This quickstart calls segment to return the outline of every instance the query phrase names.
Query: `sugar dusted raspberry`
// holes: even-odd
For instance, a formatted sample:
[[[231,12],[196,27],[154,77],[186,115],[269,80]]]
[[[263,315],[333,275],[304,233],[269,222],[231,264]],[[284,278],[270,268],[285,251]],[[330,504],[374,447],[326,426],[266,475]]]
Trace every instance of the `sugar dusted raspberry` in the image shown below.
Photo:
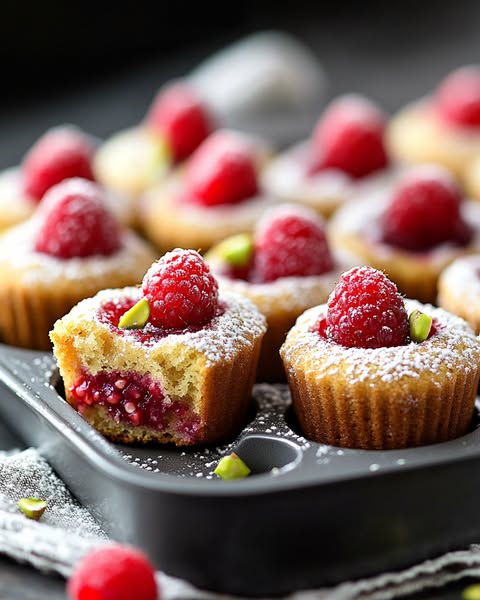
[[[344,273],[329,298],[326,320],[326,328],[325,332],[328,338],[337,343],[347,347],[354,347],[371,348],[397,346],[407,343],[408,337],[408,318],[404,303],[394,283],[389,280],[383,273],[369,266],[355,267]]]
[[[476,127],[480,126],[480,68],[476,66],[467,66],[458,69],[449,74],[441,83],[438,87],[434,95],[433,104],[439,115],[446,120],[459,125]]]
[[[143,553],[131,547],[117,544],[107,546],[94,550],[85,556],[77,565],[67,584],[67,592],[70,600],[133,600],[158,600],[159,597],[153,567]]]
[[[445,170],[432,166],[423,166],[411,169],[397,184],[390,203],[382,217],[383,242],[411,251],[427,251],[437,245],[446,242],[451,242],[461,245],[468,243],[471,236],[470,228],[464,221],[461,214],[462,194],[454,179]]]
[[[121,248],[121,229],[115,218],[105,205],[102,190],[95,183],[78,178],[73,178],[62,182],[51,188],[44,197],[37,213],[39,225],[37,232],[34,246],[36,251],[63,259],[67,259],[75,257],[86,257],[96,255],[109,255]]]
[[[252,278],[257,281],[264,282],[273,281],[281,277],[319,275],[332,269],[333,263],[326,238],[323,219],[312,210],[303,207],[291,205],[283,205],[266,212],[256,228],[254,239],[254,262]]]
[[[207,138],[192,156],[187,166],[185,177],[185,193],[190,201],[209,206],[232,204],[238,203],[257,194],[258,186],[255,162],[252,149],[242,137],[231,132],[220,131]]]
[[[67,178],[80,177],[94,181],[94,175],[92,169],[92,159],[95,147],[89,137],[73,127],[59,127],[50,130],[39,139],[32,147],[25,157],[22,164],[22,173],[24,189],[27,195],[39,201],[48,189]]]
[[[202,325],[210,321],[216,312],[218,305],[218,285],[210,270],[198,252],[191,250],[176,249],[171,252],[167,253],[157,262],[152,265],[145,275],[142,284],[142,290],[150,305],[150,322],[157,327],[181,329],[193,325]]]
[[[374,104],[361,96],[353,95],[347,95],[339,98],[331,103],[319,121],[313,133],[312,145],[313,157],[308,169],[311,174],[326,168],[334,168],[339,169],[354,177],[362,177],[387,166],[388,159],[384,141],[385,117],[381,110]]]
[[[146,117],[146,122],[153,130],[166,137],[174,161],[178,162],[188,158],[200,144],[213,130],[213,121],[204,104],[191,87],[182,82],[176,82],[159,91]]]

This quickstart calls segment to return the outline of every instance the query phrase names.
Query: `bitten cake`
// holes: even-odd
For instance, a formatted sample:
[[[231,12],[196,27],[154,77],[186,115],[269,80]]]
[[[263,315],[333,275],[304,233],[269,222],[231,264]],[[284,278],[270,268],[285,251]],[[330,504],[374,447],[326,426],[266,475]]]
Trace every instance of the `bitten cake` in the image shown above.
[[[383,180],[391,177],[393,168],[390,163],[385,144],[384,135],[386,116],[379,107],[365,97],[355,94],[348,94],[334,99],[327,107],[317,123],[309,139],[299,143],[279,154],[269,163],[262,176],[262,182],[267,193],[284,201],[297,202],[313,208],[327,219],[361,187],[379,185]]]
[[[237,433],[244,424],[250,402],[261,342],[265,331],[265,319],[248,299],[232,294],[218,294],[218,283],[200,256],[196,251],[176,249],[152,265],[145,275],[141,287],[103,290],[94,297],[81,302],[55,324],[51,336],[60,374],[64,382],[67,401],[91,424],[110,439],[124,443],[143,442],[173,443],[180,446],[211,443],[226,439]]]
[[[26,221],[7,230],[0,238],[0,340],[6,344],[41,350],[51,350],[48,334],[54,322],[80,300],[94,294],[104,287],[134,285],[140,281],[146,269],[157,256],[156,251],[146,242],[118,223],[104,202],[104,191],[94,183],[85,179],[75,178],[65,180],[49,189],[35,214]]]
[[[205,257],[218,278],[220,290],[239,293],[249,298],[267,318],[267,331],[262,346],[257,376],[258,381],[276,382],[285,380],[285,373],[279,355],[279,349],[298,316],[308,308],[326,301],[342,272],[356,263],[332,252],[325,234],[324,221],[314,210],[304,206],[285,203],[268,209],[256,225],[252,234],[241,234],[227,238],[208,252]]]
[[[480,341],[465,321],[441,309],[400,297],[394,284],[381,273],[370,267],[357,267],[345,273],[326,304],[310,309],[303,314],[289,333],[281,351],[292,395],[292,402],[301,429],[306,437],[317,442],[353,448],[385,449],[424,445],[448,440],[465,434],[471,426],[480,372]]]
[[[438,276],[443,269],[458,256],[474,253],[480,251],[480,208],[477,202],[464,198],[458,184],[447,170],[435,165],[420,165],[409,168],[390,186],[371,191],[354,199],[339,210],[330,222],[329,232],[333,246],[352,253],[363,263],[384,271],[397,285],[402,293],[409,297],[432,303],[436,301]]]

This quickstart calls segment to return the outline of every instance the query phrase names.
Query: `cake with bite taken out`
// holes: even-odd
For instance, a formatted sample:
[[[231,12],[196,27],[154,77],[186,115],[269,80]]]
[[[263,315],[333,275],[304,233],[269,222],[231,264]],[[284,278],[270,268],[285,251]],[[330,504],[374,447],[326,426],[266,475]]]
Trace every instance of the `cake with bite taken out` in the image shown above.
[[[272,160],[263,172],[262,181],[266,192],[284,201],[297,202],[313,208],[324,217],[328,218],[360,188],[380,185],[383,180],[388,180],[395,171],[387,153],[384,137],[386,116],[378,106],[368,99],[357,94],[348,94],[334,99],[326,108],[316,124],[310,138],[297,144],[281,153]]]
[[[352,253],[363,263],[384,271],[397,285],[402,293],[409,297],[425,302],[435,303],[437,296],[437,280],[442,270],[458,256],[474,253],[480,251],[480,206],[475,202],[465,198],[458,184],[448,171],[436,165],[420,165],[409,168],[389,187],[379,189],[353,199],[336,213],[329,224],[329,232],[333,246]]]
[[[157,256],[156,251],[146,242],[118,223],[106,205],[102,188],[87,179],[74,178],[65,180],[49,189],[36,212],[26,221],[8,229],[0,238],[0,302],[2,306],[0,313],[0,340],[7,344],[33,349],[51,350],[48,333],[54,322],[80,300],[94,294],[105,286],[132,285],[140,282],[146,268]]]
[[[378,449],[404,448],[440,442],[464,435],[471,427],[480,372],[480,341],[465,321],[439,308],[401,297],[395,285],[380,272],[370,267],[356,267],[343,274],[327,303],[308,310],[297,320],[281,349],[291,391],[293,407],[303,434],[316,442],[351,448]]]
[[[301,205],[284,203],[266,210],[251,234],[240,234],[227,238],[212,248],[205,256],[219,282],[220,290],[239,293],[250,299],[267,318],[267,326],[258,367],[257,380],[275,382],[285,381],[285,374],[279,351],[287,333],[299,315],[312,306],[325,302],[342,272],[356,264],[352,258],[331,252],[326,236],[323,218],[312,209]]]
[[[31,147],[25,156],[20,166],[11,168],[0,173],[0,231],[25,220],[33,214],[47,191],[55,185],[66,179],[77,177],[94,181],[93,162],[97,143],[95,139],[72,125],[64,125],[48,129]],[[129,199],[123,195],[104,189],[104,200],[118,219],[123,223],[129,225],[134,221],[133,208]]]
[[[238,233],[249,232],[266,208],[277,202],[274,198],[265,194],[261,188],[259,174],[268,154],[267,146],[254,137],[229,130],[217,130],[204,141],[191,156],[183,168],[176,170],[163,182],[152,188],[145,194],[141,208],[142,225],[146,236],[164,252],[177,246],[205,251],[228,236]]]
[[[60,374],[64,382],[67,401],[96,429],[112,440],[127,443],[171,443],[181,446],[212,443],[227,439],[237,433],[245,423],[262,340],[265,330],[265,320],[251,302],[241,296],[226,293],[218,295],[218,283],[199,254],[192,250],[175,249],[153,264],[145,274],[141,287],[103,290],[93,297],[82,301],[54,325],[51,336]]]

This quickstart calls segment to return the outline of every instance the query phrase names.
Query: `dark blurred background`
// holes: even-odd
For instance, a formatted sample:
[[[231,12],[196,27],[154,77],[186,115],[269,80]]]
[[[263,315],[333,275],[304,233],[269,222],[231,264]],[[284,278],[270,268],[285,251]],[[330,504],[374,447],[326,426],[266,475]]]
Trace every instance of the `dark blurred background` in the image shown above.
[[[345,91],[358,91],[369,95],[390,111],[431,89],[447,71],[461,64],[480,62],[480,2],[473,0],[441,1],[423,0],[365,0],[361,2],[262,1],[236,2],[149,2],[142,0],[112,3],[88,0],[73,2],[57,0],[2,0],[0,23],[1,82],[0,107],[0,168],[15,164],[32,143],[50,126],[67,122],[74,123],[91,133],[103,137],[142,118],[157,89],[170,78],[184,75],[212,53],[252,32],[267,29],[284,30],[298,37],[321,61],[329,79],[329,97]]]

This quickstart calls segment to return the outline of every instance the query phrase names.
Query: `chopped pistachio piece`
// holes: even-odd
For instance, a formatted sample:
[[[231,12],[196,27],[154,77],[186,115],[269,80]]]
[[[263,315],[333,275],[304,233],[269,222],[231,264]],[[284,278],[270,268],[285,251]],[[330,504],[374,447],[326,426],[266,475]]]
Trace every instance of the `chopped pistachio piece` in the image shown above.
[[[150,313],[150,309],[148,301],[145,297],[138,301],[138,302],[122,315],[119,321],[118,325],[120,328],[137,329],[143,328],[148,320]]]
[[[413,341],[418,343],[423,341],[427,339],[431,329],[432,323],[432,317],[418,310],[413,310],[409,316],[409,330],[410,336]]]
[[[216,475],[225,480],[244,478],[250,474],[251,470],[245,463],[236,453],[232,452],[231,454],[223,457],[219,462],[214,471]]]
[[[253,237],[249,234],[246,233],[242,234],[238,234],[227,238],[218,244],[216,251],[220,257],[234,267],[243,267],[249,264],[253,251]]]
[[[480,584],[472,584],[464,589],[462,593],[462,599],[465,600],[480,600]]]
[[[23,498],[18,501],[18,505],[20,510],[29,518],[34,520],[38,520],[43,514],[47,506],[46,502],[40,499],[31,497],[26,497],[28,498]]]

